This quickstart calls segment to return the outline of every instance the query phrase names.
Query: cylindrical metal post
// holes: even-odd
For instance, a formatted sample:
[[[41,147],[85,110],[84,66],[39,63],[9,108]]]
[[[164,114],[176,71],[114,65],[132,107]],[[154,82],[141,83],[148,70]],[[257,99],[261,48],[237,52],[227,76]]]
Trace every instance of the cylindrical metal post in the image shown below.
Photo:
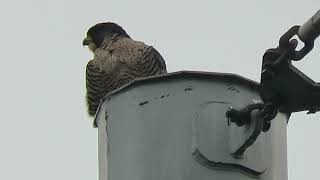
[[[320,34],[320,10],[318,10],[316,14],[313,16],[299,28],[299,32],[298,33],[299,37],[303,42],[307,42],[314,41]]]
[[[96,121],[99,133],[99,180],[200,180],[247,180],[259,178],[261,180],[287,180],[286,135],[287,116],[283,114],[278,114],[269,131],[261,133],[253,145],[248,148],[240,159],[232,155],[247,139],[252,134],[252,125],[239,127],[233,123],[229,123],[225,115],[229,107],[240,108],[260,100],[258,92],[258,84],[254,82],[236,75],[228,74],[196,72],[179,72],[157,77],[137,80],[125,87],[111,94],[103,100],[98,113]],[[258,118],[253,115],[253,119]]]

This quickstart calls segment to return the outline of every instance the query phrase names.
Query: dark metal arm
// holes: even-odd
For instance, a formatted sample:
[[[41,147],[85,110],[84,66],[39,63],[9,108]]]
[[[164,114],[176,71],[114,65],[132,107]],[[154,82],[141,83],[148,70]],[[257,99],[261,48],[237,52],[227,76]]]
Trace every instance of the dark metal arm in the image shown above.
[[[311,51],[314,45],[314,41],[320,34],[320,10],[315,15],[302,26],[294,26],[285,33],[280,39],[278,48],[270,49],[264,53],[262,66],[260,95],[264,102],[265,103],[270,103],[279,108],[281,112],[289,113],[294,112],[309,110],[309,112],[317,112],[320,108],[320,84],[316,83],[302,72],[292,65],[292,60],[295,61],[301,60],[307,53]],[[298,41],[296,39],[292,39],[294,35],[298,35],[304,43],[305,45],[301,50],[297,51],[296,49]]]
[[[280,38],[278,47],[273,49],[268,49],[265,53],[263,57],[260,85],[260,95],[263,102],[262,104],[251,104],[239,110],[233,109],[229,109],[226,114],[231,123],[235,123],[239,126],[254,124],[248,127],[253,127],[253,134],[231,155],[236,156],[242,156],[246,149],[254,143],[261,131],[267,132],[270,129],[271,121],[279,111],[289,115],[293,112],[303,111],[308,110],[308,113],[314,113],[320,110],[320,84],[315,82],[292,65],[292,61],[298,61],[300,60],[313,49],[315,40],[320,34],[320,10],[302,26],[294,26],[291,28]],[[298,39],[293,39],[296,34],[300,40],[304,42],[304,46],[301,50],[296,50],[298,43]],[[259,110],[259,118],[252,119],[252,110]]]

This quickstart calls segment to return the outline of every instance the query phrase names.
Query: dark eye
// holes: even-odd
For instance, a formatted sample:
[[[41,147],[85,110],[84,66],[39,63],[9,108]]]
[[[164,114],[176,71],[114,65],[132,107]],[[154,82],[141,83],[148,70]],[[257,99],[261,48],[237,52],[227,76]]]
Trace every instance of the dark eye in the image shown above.
[[[97,47],[100,47],[102,44],[104,39],[105,39],[106,34],[107,33],[103,32],[99,31],[101,32],[95,32],[92,36],[93,41]]]

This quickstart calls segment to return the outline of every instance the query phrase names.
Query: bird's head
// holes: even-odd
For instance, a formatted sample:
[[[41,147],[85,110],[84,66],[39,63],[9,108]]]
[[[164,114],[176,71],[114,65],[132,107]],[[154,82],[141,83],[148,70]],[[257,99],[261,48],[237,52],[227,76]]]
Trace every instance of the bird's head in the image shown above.
[[[82,41],[83,46],[88,46],[90,50],[94,52],[97,48],[101,47],[106,38],[121,37],[126,37],[130,38],[130,37],[123,29],[123,28],[116,24],[111,22],[106,22],[108,23],[100,23],[95,25],[89,29],[87,33],[87,37]]]

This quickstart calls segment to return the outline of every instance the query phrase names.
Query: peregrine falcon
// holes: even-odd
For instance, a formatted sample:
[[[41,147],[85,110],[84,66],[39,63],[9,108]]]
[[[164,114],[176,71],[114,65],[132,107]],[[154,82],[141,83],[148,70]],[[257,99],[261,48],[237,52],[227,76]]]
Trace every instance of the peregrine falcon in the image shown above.
[[[86,97],[88,108],[88,113],[90,116],[94,116],[98,107],[102,97],[125,84],[137,78],[162,74],[166,73],[166,65],[164,60],[157,50],[151,46],[146,45],[142,42],[131,39],[124,29],[115,23],[108,22],[106,23],[100,23],[95,25],[88,30],[87,36],[83,41],[83,46],[88,46],[90,50],[94,53],[94,59],[89,61],[86,67],[86,86],[87,92]]]

